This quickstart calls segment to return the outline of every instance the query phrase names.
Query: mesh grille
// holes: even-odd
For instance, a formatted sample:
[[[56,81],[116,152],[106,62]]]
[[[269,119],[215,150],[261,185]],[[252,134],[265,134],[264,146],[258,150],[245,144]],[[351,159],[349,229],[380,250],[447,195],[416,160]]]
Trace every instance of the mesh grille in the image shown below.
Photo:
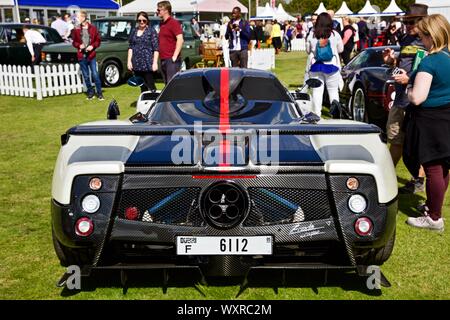
[[[327,192],[323,190],[310,190],[298,189],[276,188],[248,188],[252,205],[251,213],[244,223],[245,226],[256,226],[278,224],[291,223],[305,221],[312,221],[324,219],[331,217],[330,207]]]
[[[319,220],[326,219],[331,217],[330,207],[327,192],[323,190],[313,190],[281,188],[256,188],[252,187],[248,189],[251,202],[251,209],[247,218],[244,222],[244,226],[251,227]],[[201,216],[198,201],[201,188],[157,188],[122,190],[118,211],[118,216],[124,219],[126,207],[136,207],[139,212],[138,221],[175,225],[198,226],[204,226],[205,222]]]
[[[152,188],[150,189],[144,189],[122,190],[118,214],[120,218],[125,218],[125,210],[129,207],[136,207],[139,211],[138,221],[177,225],[200,226],[204,224],[198,209],[198,199],[200,188]]]

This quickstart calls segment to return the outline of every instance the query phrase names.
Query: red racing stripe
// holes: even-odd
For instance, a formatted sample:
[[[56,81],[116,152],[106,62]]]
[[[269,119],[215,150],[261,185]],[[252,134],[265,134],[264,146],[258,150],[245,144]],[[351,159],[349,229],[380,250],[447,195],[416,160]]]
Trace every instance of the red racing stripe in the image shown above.
[[[229,112],[229,68],[222,68],[220,71],[220,114],[219,131],[221,135],[221,139],[219,147],[219,166],[224,167],[229,167],[230,165],[227,160],[228,156],[230,153],[230,142],[226,139],[226,135],[230,129]]]

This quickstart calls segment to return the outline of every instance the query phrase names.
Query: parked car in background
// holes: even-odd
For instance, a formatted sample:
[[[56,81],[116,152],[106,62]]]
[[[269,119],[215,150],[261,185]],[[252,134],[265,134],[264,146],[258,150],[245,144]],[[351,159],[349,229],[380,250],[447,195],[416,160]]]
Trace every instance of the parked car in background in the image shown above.
[[[31,56],[26,45],[26,41],[24,37],[23,27],[25,24],[21,23],[0,23],[0,64],[7,65],[31,65]],[[48,44],[54,44],[63,43],[63,40],[56,30],[47,26],[39,25],[27,24],[32,29],[39,31],[47,41]]]
[[[384,64],[382,53],[386,47],[372,47],[363,51],[356,56],[342,69],[341,73],[345,84],[340,92],[340,102],[344,104],[349,112],[351,119],[358,121],[375,124],[385,131],[385,129],[388,113],[392,105],[395,98],[395,90],[390,67]],[[398,55],[400,48],[395,46],[390,46]]]
[[[109,86],[116,86],[125,80],[130,74],[127,68],[128,39],[135,27],[136,23],[134,17],[109,17],[95,20],[93,22],[99,31],[102,40],[101,45],[97,50],[97,55],[98,69],[104,85]],[[200,41],[194,39],[192,27],[189,20],[179,20],[182,24],[183,30],[184,42],[182,51],[183,69],[188,69],[201,60],[200,49]],[[77,63],[76,50],[73,46],[66,44],[56,44],[51,46],[47,46],[42,51],[42,58],[43,64],[66,63]],[[150,17],[151,25],[159,32],[160,17]]]

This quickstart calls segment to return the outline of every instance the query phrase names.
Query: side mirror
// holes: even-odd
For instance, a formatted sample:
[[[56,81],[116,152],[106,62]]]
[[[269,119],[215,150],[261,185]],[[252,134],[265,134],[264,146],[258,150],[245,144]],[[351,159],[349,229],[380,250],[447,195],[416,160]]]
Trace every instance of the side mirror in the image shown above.
[[[321,86],[322,86],[322,81],[318,79],[311,78],[307,80],[306,83],[310,88],[317,88]]]
[[[147,115],[140,112],[139,112],[128,119],[133,123],[143,123],[148,122],[148,118]]]
[[[113,99],[110,103],[108,107],[107,114],[107,119],[110,120],[117,120],[117,116],[120,115],[120,112],[118,104],[117,104],[116,100]]]

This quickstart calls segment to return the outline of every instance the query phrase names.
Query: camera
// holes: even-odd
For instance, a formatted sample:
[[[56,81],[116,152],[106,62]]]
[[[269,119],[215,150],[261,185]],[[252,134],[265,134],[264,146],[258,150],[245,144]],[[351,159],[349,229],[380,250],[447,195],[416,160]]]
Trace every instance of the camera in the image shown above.
[[[89,54],[86,50],[86,48],[84,48],[80,50],[83,55],[83,59],[87,59],[87,58]]]
[[[402,73],[402,71],[397,67],[396,67],[392,70],[391,75],[394,76]]]

